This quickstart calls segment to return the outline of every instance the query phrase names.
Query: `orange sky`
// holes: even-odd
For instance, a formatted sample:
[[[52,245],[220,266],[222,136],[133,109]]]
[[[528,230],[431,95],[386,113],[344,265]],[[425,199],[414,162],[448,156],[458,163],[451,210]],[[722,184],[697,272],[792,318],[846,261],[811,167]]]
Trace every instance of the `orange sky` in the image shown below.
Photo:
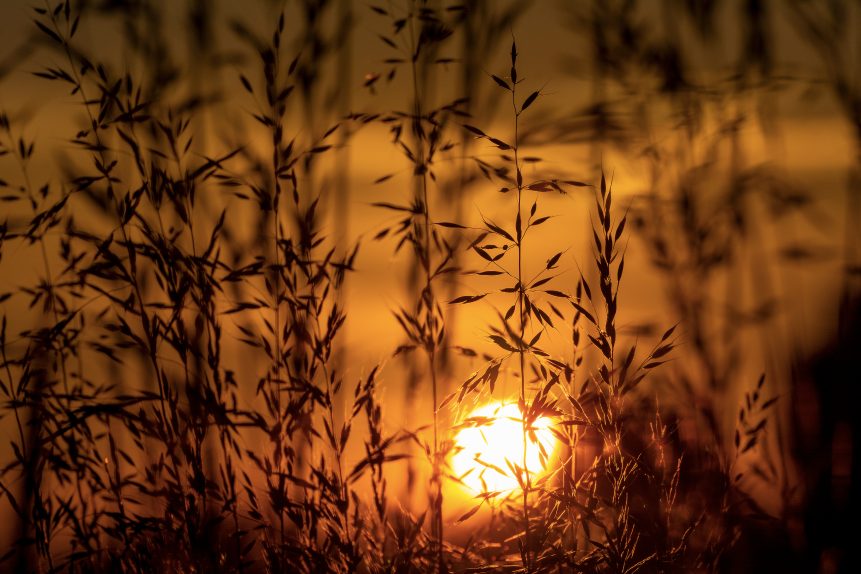
[[[401,339],[390,311],[405,301],[405,257],[392,255],[392,244],[367,241],[390,217],[369,204],[407,197],[410,190],[405,176],[378,186],[370,185],[375,178],[406,166],[382,130],[368,129],[358,134],[349,147],[351,194],[349,229],[352,238],[365,238],[356,276],[350,281],[347,306],[351,313],[346,333],[348,348],[361,348],[361,358],[352,364],[350,375],[357,376],[388,357]],[[778,117],[777,132],[769,132],[755,119],[742,132],[747,163],[779,167],[798,185],[811,191],[818,210],[829,224],[823,226],[795,217],[769,229],[768,248],[777,251],[789,235],[837,253],[841,237],[841,195],[852,156],[852,133],[827,96],[807,101],[799,88],[769,98],[766,103]],[[535,1],[515,29],[528,86],[543,91],[534,113],[561,116],[590,102],[587,41],[571,33],[558,11],[559,2]],[[0,78],[0,107],[12,114],[26,113],[31,117],[25,133],[38,141],[41,153],[36,161],[46,179],[56,180],[60,175],[49,171],[59,154],[70,153],[67,142],[79,125],[79,110],[74,99],[29,74],[58,56],[41,51]],[[789,304],[777,320],[798,337],[797,344],[813,348],[832,316],[839,258],[835,256],[809,267],[784,266],[780,271],[781,299]],[[588,261],[590,196],[548,199],[542,209],[560,216],[533,240],[538,267],[557,249],[566,249],[560,283],[570,291],[577,265]],[[409,100],[403,84],[380,85],[376,96],[360,88],[365,73],[384,70],[378,63],[386,54],[385,47],[375,36],[385,23],[367,13],[363,3],[355,3],[359,18],[353,39],[354,55],[352,78],[353,109],[360,110],[407,108]],[[670,322],[662,285],[643,255],[642,247],[632,240],[622,303],[628,326],[647,322],[665,325]],[[614,190],[621,204],[648,186],[648,168],[641,156],[608,148],[601,155],[604,167],[614,178]],[[815,58],[805,51],[783,14],[777,14],[778,69],[809,78],[819,75]],[[580,145],[550,145],[533,151],[546,159],[548,169],[592,182],[598,177],[591,164],[591,148]],[[0,2],[0,65],[28,38],[31,28],[24,2]],[[495,314],[489,305],[480,304],[461,311],[454,334],[463,345],[486,346],[485,325]],[[32,266],[30,253],[22,249],[5,253],[0,268],[0,293],[30,282],[42,272]],[[479,222],[479,212],[490,218],[504,220],[511,211],[511,201],[488,187],[471,196],[465,207],[471,222]],[[703,75],[721,74],[736,57],[717,46],[706,52],[692,49],[691,57],[702,62]],[[262,30],[272,21],[256,4],[218,2],[218,10],[239,15],[253,27]],[[98,52],[116,56],[117,29],[90,27],[80,33]],[[231,102],[247,107],[234,69],[226,68],[221,76]],[[166,28],[180,42],[182,29],[176,3],[166,2]],[[653,138],[661,143],[674,137],[671,114],[656,114],[666,122],[654,127]],[[398,395],[402,374],[396,366],[386,373],[383,385],[392,395]],[[503,71],[508,49],[504,41],[496,59],[487,63],[487,74]],[[499,113],[486,130],[508,133],[511,123]],[[395,405],[387,411],[391,425],[402,425],[402,411]],[[470,278],[459,294],[478,292],[484,285]],[[573,57],[577,74],[567,75],[561,63]],[[563,330],[553,343],[563,348],[568,336]],[[233,49],[237,43],[226,39],[221,47]],[[732,40],[735,27],[728,25],[727,42]],[[464,376],[446,382],[452,389]],[[732,22],[732,14],[724,14],[721,22]],[[3,309],[15,319],[18,310]],[[446,71],[441,70],[437,78],[442,84]],[[496,89],[488,79],[486,90]],[[27,319],[18,315],[18,326]]]

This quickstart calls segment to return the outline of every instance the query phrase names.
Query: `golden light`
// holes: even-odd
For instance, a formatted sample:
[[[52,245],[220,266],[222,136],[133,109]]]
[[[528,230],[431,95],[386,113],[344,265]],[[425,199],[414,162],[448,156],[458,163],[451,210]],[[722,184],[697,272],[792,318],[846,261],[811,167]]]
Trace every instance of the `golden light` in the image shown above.
[[[524,442],[521,412],[517,405],[494,402],[475,409],[466,420],[475,424],[462,429],[455,437],[455,452],[452,457],[451,464],[454,475],[460,478],[463,484],[476,493],[498,491],[504,496],[520,487],[512,466],[522,467]],[[527,440],[526,467],[533,478],[544,474],[546,464],[558,442],[550,429],[552,422],[548,417],[540,417],[532,425],[536,441]]]

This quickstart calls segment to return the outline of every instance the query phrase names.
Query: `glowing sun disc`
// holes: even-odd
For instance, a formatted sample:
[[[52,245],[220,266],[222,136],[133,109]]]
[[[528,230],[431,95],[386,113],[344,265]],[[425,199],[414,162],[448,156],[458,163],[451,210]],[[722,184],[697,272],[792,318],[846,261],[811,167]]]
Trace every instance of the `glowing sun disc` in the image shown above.
[[[465,486],[476,493],[498,491],[504,495],[521,488],[508,462],[523,467],[523,445],[522,413],[517,405],[495,402],[480,407],[471,412],[468,419],[478,419],[481,424],[464,428],[455,436],[455,452],[450,462],[455,476],[459,477]],[[550,430],[552,422],[548,417],[540,417],[532,424],[537,442],[527,439],[526,460],[527,469],[533,478],[542,474],[545,470],[546,458],[550,457],[558,441]],[[547,457],[542,461],[540,444]]]

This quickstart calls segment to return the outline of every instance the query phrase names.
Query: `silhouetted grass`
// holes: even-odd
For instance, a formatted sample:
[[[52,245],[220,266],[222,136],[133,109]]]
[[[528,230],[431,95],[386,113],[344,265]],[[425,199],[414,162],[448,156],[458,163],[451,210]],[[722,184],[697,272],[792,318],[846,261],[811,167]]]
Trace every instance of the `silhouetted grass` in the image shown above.
[[[11,442],[0,469],[0,502],[11,530],[0,565],[15,572],[580,572],[603,573],[726,571],[754,525],[777,525],[750,485],[778,484],[784,510],[793,498],[775,393],[764,377],[749,382],[740,368],[742,313],[717,313],[709,300],[719,280],[728,306],[738,298],[735,278],[742,248],[750,248],[761,291],[769,292],[772,260],[748,197],[754,191],[797,208],[804,196],[787,196],[776,175],[744,165],[737,110],[709,135],[697,115],[773,77],[767,18],[752,2],[744,42],[752,59],[731,81],[699,85],[684,63],[681,40],[671,28],[658,46],[637,24],[633,3],[597,3],[572,11],[579,29],[590,33],[594,71],[591,108],[548,127],[539,113],[548,95],[527,80],[511,28],[525,5],[517,1],[495,9],[481,1],[449,4],[407,0],[361,8],[348,2],[314,1],[268,8],[272,18],[262,32],[246,21],[223,22],[201,2],[188,2],[189,61],[183,64],[163,31],[165,12],[148,2],[92,4],[53,0],[34,7],[32,21],[41,41],[34,74],[66,92],[81,121],[78,132],[55,134],[69,145],[54,157],[28,136],[26,118],[0,113],[1,199],[0,254],[35,261],[0,297],[0,417]],[[392,141],[375,152],[407,168],[379,174],[377,189],[398,194],[373,203],[392,219],[372,233],[407,259],[405,302],[393,312],[404,340],[390,351],[399,360],[377,364],[344,338],[345,325],[362,334],[372,327],[353,318],[346,277],[363,273],[360,248],[348,233],[352,176],[346,152],[358,130],[383,126]],[[675,105],[684,152],[673,158],[643,136],[653,176],[645,193],[615,189],[600,158],[610,144],[631,153],[637,127],[618,108]],[[408,85],[395,110],[351,110],[353,13],[360,11],[382,29],[385,73],[365,75],[365,88],[381,92]],[[452,465],[463,429],[490,431],[498,416],[468,415],[473,408],[498,402],[516,404],[522,444],[499,466],[478,458],[465,475]],[[631,330],[621,284],[636,291],[639,278],[624,273],[634,243],[646,254],[670,298],[667,315],[654,330]],[[556,139],[592,145],[592,165],[585,174],[541,159],[539,145]],[[96,51],[80,36],[109,23],[121,25],[132,62]],[[814,14],[793,3],[793,12],[824,58],[840,52]],[[854,101],[843,66],[827,76],[848,118]],[[461,317],[492,316],[479,341],[454,328]],[[457,496],[471,473],[484,486],[457,519]],[[691,9],[699,33],[708,37],[713,14],[706,7]],[[404,395],[404,429],[387,423],[397,393]],[[536,439],[546,419],[557,448],[551,453]],[[732,168],[720,170],[713,149],[729,144]],[[511,477],[518,487],[494,491],[489,476]],[[543,229],[568,220],[578,222],[547,241]],[[658,89],[637,93],[636,75],[657,80]],[[537,442],[542,471],[528,465],[528,447]],[[848,302],[855,270],[847,262],[843,297]],[[587,261],[571,249],[584,235],[589,244]],[[511,38],[502,72],[493,53]],[[740,407],[726,391],[740,381],[744,392]],[[768,355],[756,371],[782,372]],[[502,124],[489,111],[499,103],[507,110]],[[733,405],[734,426],[724,424],[726,405]],[[395,284],[396,273],[372,280]]]

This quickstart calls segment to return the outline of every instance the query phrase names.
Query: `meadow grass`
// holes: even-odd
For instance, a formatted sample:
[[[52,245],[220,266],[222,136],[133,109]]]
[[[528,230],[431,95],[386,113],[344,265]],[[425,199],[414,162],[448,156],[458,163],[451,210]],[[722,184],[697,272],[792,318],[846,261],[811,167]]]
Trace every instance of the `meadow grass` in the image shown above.
[[[9,458],[0,469],[0,502],[15,524],[0,565],[17,572],[614,572],[722,571],[746,524],[771,518],[744,487],[748,468],[763,482],[780,476],[767,443],[777,400],[763,377],[749,383],[732,430],[722,424],[719,396],[735,378],[733,321],[723,323],[724,340],[707,331],[706,286],[735,251],[723,224],[746,212],[740,199],[717,220],[705,218],[704,196],[681,184],[667,203],[656,186],[642,197],[616,193],[603,165],[577,177],[562,175],[532,152],[531,113],[546,103],[544,91],[527,81],[510,27],[524,8],[516,2],[496,12],[485,2],[446,5],[413,0],[371,6],[367,15],[382,23],[386,73],[366,75],[364,87],[382,92],[402,78],[408,87],[396,110],[349,111],[349,33],[354,5],[324,1],[299,3],[299,25],[281,8],[262,34],[238,20],[230,26],[243,55],[229,69],[242,97],[232,98],[195,81],[189,94],[159,28],[157,8],[137,22],[131,7],[121,14],[143,69],[119,68],[105,54],[90,55],[78,32],[99,14],[90,5],[53,0],[33,8],[34,28],[51,58],[34,73],[74,97],[83,128],[69,135],[68,160],[47,158],[50,175],[32,168],[41,149],[14,115],[0,114],[1,198],[12,214],[0,227],[0,249],[38,253],[37,279],[0,295],[0,415],[10,430]],[[381,153],[409,168],[379,175],[375,183],[401,195],[373,204],[395,218],[373,232],[407,260],[405,302],[393,311],[404,341],[390,351],[407,365],[403,378],[391,361],[363,364],[363,349],[346,346],[344,332],[351,319],[347,277],[361,272],[361,247],[328,221],[349,222],[346,152],[355,134],[383,126],[392,140]],[[461,429],[491,430],[495,418],[462,413],[497,400],[516,402],[522,447],[499,466],[477,459],[472,470],[482,484],[466,512],[452,521],[447,494],[467,487],[451,463]],[[621,287],[630,240],[642,243],[676,303],[674,319],[642,337],[626,335]],[[565,231],[552,246],[532,238],[562,214],[547,211],[550,196],[588,198],[589,208],[575,214],[588,230],[588,262],[571,256]],[[200,78],[222,81],[206,10],[193,3]],[[676,380],[662,373],[679,354],[698,363],[702,378],[679,385],[692,406],[653,386]],[[479,345],[455,330],[456,318],[481,307],[494,318]],[[381,386],[402,377],[408,427],[385,424],[390,395]],[[543,420],[551,420],[556,452],[539,447],[542,472],[532,471],[527,456]],[[478,43],[495,48],[511,38],[503,73],[474,58]],[[510,112],[502,129],[476,105],[483,82],[493,90],[484,103],[502,102]],[[484,477],[494,473],[513,479],[518,488],[495,491]],[[590,141],[597,149],[613,137],[602,116]],[[482,201],[504,205],[507,221],[484,217]],[[686,420],[708,430],[693,440],[680,435]],[[618,64],[595,38],[600,65]],[[463,94],[441,89],[460,71]],[[668,74],[664,85],[671,99],[683,91]],[[418,395],[428,397],[426,414],[412,409]],[[506,397],[502,388],[513,379],[518,391]],[[593,25],[610,17],[598,10]],[[479,214],[469,214],[468,193]],[[426,501],[415,506],[414,488]]]

